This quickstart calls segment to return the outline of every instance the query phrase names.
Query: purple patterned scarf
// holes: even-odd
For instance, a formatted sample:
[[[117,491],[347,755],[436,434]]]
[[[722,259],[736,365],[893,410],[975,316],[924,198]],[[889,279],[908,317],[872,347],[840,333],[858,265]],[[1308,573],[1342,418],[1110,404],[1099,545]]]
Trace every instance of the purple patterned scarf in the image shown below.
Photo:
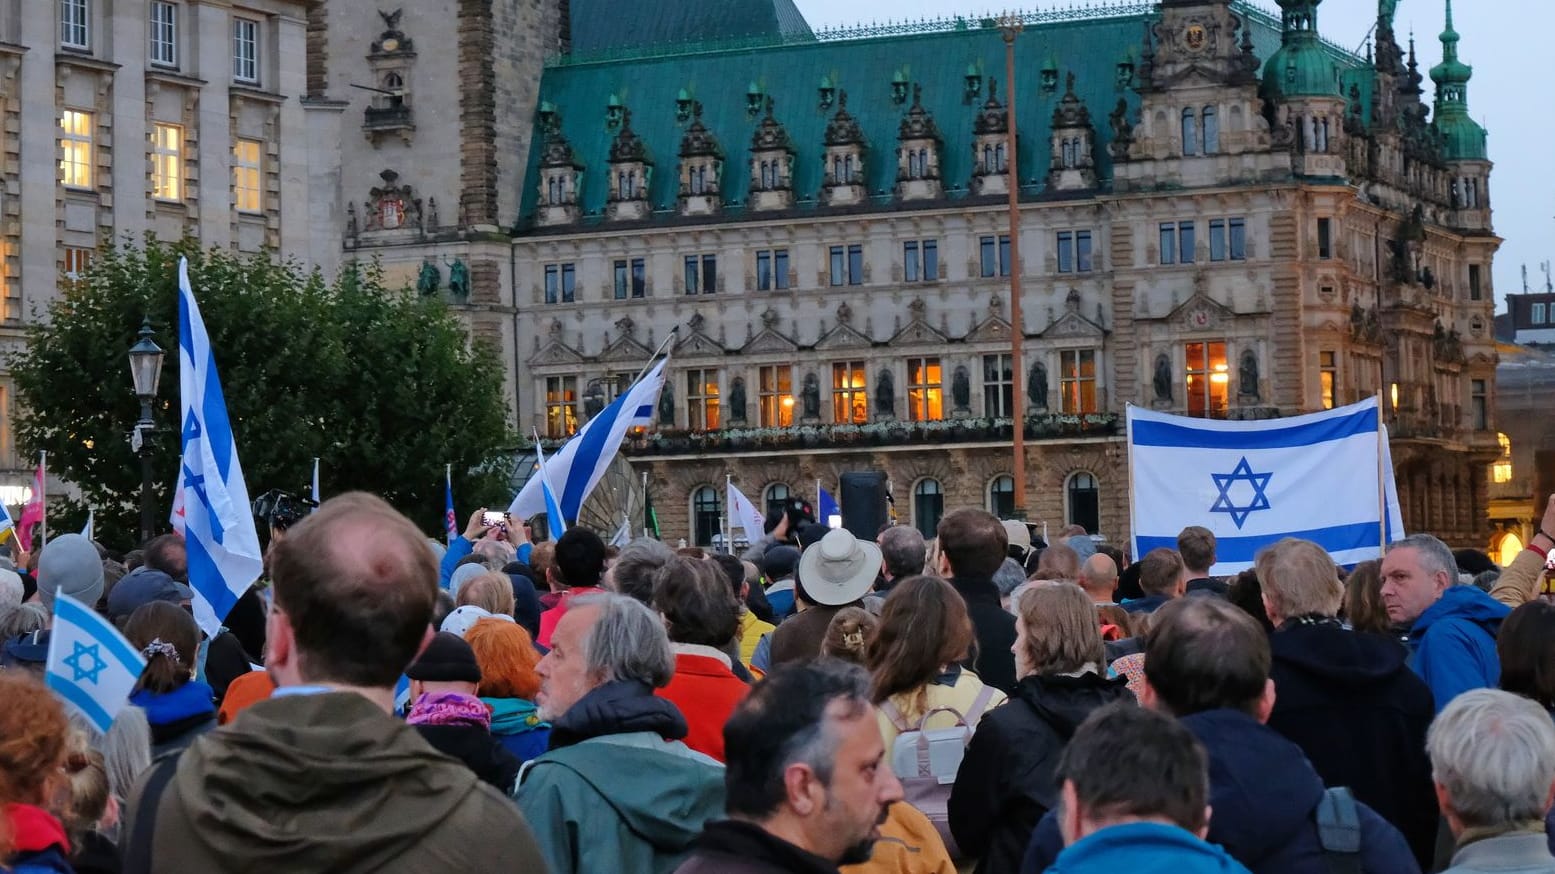
[[[423,695],[415,701],[407,717],[408,725],[467,725],[478,726],[490,730],[491,708],[474,696],[451,692],[430,692]]]

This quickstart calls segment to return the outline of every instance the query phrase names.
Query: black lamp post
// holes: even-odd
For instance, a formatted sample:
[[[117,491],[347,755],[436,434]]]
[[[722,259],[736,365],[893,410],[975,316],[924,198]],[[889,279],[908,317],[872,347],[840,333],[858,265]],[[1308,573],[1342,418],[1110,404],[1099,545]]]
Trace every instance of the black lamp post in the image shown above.
[[[152,404],[157,393],[165,351],[153,341],[154,333],[147,315],[139,332],[138,341],[130,348],[128,355],[135,394],[141,402],[140,419],[136,422],[132,445],[140,456],[142,469],[140,528],[140,542],[144,543],[154,535],[155,508],[152,492],[152,468],[150,434],[153,427]]]

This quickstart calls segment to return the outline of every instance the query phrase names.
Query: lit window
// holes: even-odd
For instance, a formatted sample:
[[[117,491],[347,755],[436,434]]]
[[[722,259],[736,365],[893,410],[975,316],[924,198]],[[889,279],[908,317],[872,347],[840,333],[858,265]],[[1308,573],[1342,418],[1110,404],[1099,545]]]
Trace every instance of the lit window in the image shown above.
[[[687,400],[689,427],[695,431],[714,430],[720,428],[720,404],[718,371],[711,369],[693,369],[687,371]]]
[[[1193,342],[1185,345],[1185,361],[1186,383],[1189,415],[1204,417],[1221,417],[1227,414],[1230,376],[1225,342]]]
[[[692,499],[693,537],[694,546],[711,546],[721,538],[722,524],[722,512],[718,492],[710,486],[701,486],[694,491]]]
[[[90,13],[88,0],[60,0],[60,42],[63,47],[90,51]]]
[[[988,491],[988,511],[1001,519],[1008,519],[1014,516],[1014,478],[1008,475],[1002,475],[997,477],[990,483]]]
[[[162,0],[154,0],[150,5],[149,30],[149,61],[155,65],[173,67],[177,65],[177,4]]]
[[[928,478],[918,481],[913,490],[913,520],[915,525],[927,540],[937,536],[937,527],[944,513],[944,498],[941,485],[937,479]]]
[[[1065,350],[1060,353],[1060,381],[1062,413],[1093,413],[1097,411],[1096,398],[1096,350],[1081,350]]]
[[[260,77],[259,68],[258,39],[259,23],[253,19],[233,18],[233,75],[236,80],[247,83],[257,83]]]
[[[1323,351],[1319,353],[1320,359],[1320,385],[1322,405],[1324,409],[1333,409],[1337,402],[1336,394],[1337,374],[1336,353],[1331,351]]]
[[[942,368],[940,358],[912,358],[908,360],[908,405],[909,419],[913,421],[930,421],[943,419],[943,399]]]
[[[1512,455],[1511,441],[1507,435],[1499,432],[1497,436],[1501,451],[1501,456],[1492,466],[1493,481],[1500,484],[1510,482],[1513,476]]]
[[[774,249],[772,250],[759,250],[756,254],[757,280],[757,288],[762,291],[775,290],[785,290],[789,288],[789,254],[787,249]]]
[[[248,213],[258,213],[263,211],[262,157],[263,147],[261,141],[249,139],[236,139],[233,148],[233,184],[235,205],[238,211]]]
[[[167,201],[181,201],[183,197],[182,163],[183,129],[177,125],[154,123],[152,133],[152,194],[155,199]]]
[[[787,364],[760,367],[758,384],[759,390],[760,422],[761,427],[788,427],[792,424],[795,399],[792,393],[792,367]]]
[[[853,362],[834,363],[832,367],[832,385],[834,405],[834,421],[838,423],[852,423],[861,424],[868,421],[867,380],[864,361]]]
[[[91,188],[93,184],[93,135],[94,117],[92,113],[74,110],[64,110],[61,115],[60,159],[59,172],[61,185],[72,188]]]
[[[63,253],[63,266],[62,273],[67,280],[73,283],[83,280],[95,256],[95,250],[89,248],[65,246]]]
[[[546,437],[558,439],[568,437],[576,432],[578,425],[577,390],[577,378],[571,376],[547,377],[546,382]]]
[[[1013,373],[1012,354],[990,354],[982,356],[984,399],[984,415],[992,418],[1013,416]]]

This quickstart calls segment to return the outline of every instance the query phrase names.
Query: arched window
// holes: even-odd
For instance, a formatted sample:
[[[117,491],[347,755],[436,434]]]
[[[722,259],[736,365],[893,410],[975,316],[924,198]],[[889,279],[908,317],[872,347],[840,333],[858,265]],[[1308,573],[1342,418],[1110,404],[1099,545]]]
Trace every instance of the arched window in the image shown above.
[[[693,545],[702,546],[710,546],[715,543],[715,539],[720,537],[722,529],[721,507],[717,491],[710,486],[701,486],[694,491],[692,497],[692,523]]]
[[[782,511],[791,494],[789,486],[783,483],[774,483],[765,489],[764,502],[764,507],[767,515]]]
[[[1075,163],[1075,158],[1074,141],[1070,139],[1063,139],[1061,146],[1061,166],[1064,168],[1072,168]]]
[[[944,514],[943,493],[939,481],[932,478],[925,478],[916,483],[913,490],[913,516],[914,524],[927,540],[935,537],[938,524]]]
[[[834,182],[839,183],[842,181],[842,160],[841,156],[834,156],[833,161],[832,176]]]
[[[919,149],[919,168],[921,177],[928,177],[927,161],[929,154],[927,149]]]
[[[1071,475],[1066,484],[1066,516],[1069,524],[1082,525],[1089,534],[1099,533],[1099,493],[1095,476],[1088,472],[1080,471]]]
[[[995,145],[995,171],[1001,173],[1006,172],[1007,166],[1005,147],[1003,143]]]
[[[989,512],[1001,519],[1006,519],[1014,517],[1014,481],[1012,476],[1006,475],[1001,475],[994,478],[988,486],[988,500],[987,504]]]
[[[1203,147],[1204,155],[1215,154],[1219,152],[1219,128],[1217,110],[1212,106],[1205,106],[1202,111]]]
[[[1181,128],[1183,149],[1184,156],[1192,156],[1199,153],[1198,142],[1198,131],[1196,115],[1192,108],[1185,108],[1182,112]]]
[[[921,174],[918,168],[917,157],[917,152],[910,149],[907,153],[907,177],[911,179],[919,178]]]
[[[847,184],[852,184],[854,176],[854,158],[851,154],[844,157],[843,170],[844,175],[842,181]]]

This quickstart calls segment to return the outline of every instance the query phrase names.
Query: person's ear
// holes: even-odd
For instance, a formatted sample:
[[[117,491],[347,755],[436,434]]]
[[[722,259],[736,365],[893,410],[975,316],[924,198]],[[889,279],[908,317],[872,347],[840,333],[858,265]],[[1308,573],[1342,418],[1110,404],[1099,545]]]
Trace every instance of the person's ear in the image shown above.
[[[1080,828],[1081,818],[1076,790],[1073,781],[1066,779],[1061,786],[1059,802],[1056,812],[1059,830],[1066,847],[1081,839]]]
[[[1200,840],[1206,840],[1209,829],[1213,810],[1211,806],[1207,804],[1205,807],[1203,825],[1194,832]]]
[[[1264,690],[1256,705],[1255,716],[1260,723],[1267,723],[1276,701],[1276,692],[1275,683],[1271,677],[1266,682]]]
[[[793,763],[786,768],[783,773],[787,803],[797,816],[807,817],[823,808],[825,800],[825,790],[815,778],[813,770],[807,765],[800,763]]]
[[[1149,710],[1160,712],[1166,712],[1164,707],[1161,706],[1158,696],[1150,682],[1146,679],[1142,684],[1141,693],[1139,697],[1139,702],[1141,706]]]

